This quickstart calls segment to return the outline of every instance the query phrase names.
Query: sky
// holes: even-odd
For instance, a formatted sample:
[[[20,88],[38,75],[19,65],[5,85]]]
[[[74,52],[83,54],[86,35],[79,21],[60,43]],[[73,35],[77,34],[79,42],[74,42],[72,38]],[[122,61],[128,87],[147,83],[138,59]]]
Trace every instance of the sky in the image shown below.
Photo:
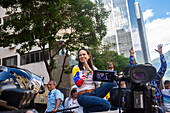
[[[170,0],[136,0],[134,1],[139,2],[139,4],[143,13],[143,17],[145,22],[145,27],[147,38],[150,54],[151,60],[152,60],[159,57],[159,54],[153,49],[157,49],[157,45],[159,44],[163,44],[163,53],[165,53],[170,50]]]

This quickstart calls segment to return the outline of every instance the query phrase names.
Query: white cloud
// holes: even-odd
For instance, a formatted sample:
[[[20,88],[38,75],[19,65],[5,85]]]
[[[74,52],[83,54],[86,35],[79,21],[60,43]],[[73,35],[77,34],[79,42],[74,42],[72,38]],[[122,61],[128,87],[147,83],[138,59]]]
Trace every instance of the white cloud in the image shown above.
[[[148,20],[149,18],[153,17],[154,13],[153,14],[153,9],[148,9],[144,12],[143,13],[143,17],[144,21]]]
[[[149,49],[150,51],[151,60],[155,59],[155,58],[159,57],[159,54],[153,50],[156,49],[157,49],[157,45],[159,44],[163,44],[163,53],[168,52],[166,51],[170,50],[170,17],[168,18],[162,18],[156,19],[150,22],[147,22],[145,25],[147,37]]]
[[[166,12],[166,15],[170,15],[170,12]]]

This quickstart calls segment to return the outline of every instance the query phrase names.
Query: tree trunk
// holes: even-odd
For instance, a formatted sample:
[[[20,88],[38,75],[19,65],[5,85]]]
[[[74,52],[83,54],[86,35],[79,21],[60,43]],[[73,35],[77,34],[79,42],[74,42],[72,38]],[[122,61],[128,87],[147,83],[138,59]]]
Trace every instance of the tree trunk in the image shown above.
[[[43,53],[44,61],[47,71],[49,75],[50,80],[54,80],[52,78],[52,68],[51,70],[47,61],[47,59],[45,55],[45,44],[43,47]]]
[[[65,56],[63,61],[62,70],[59,81],[56,87],[58,88],[61,82],[62,82],[62,78],[64,73],[64,67],[66,60],[66,59],[68,55],[68,47],[69,41],[67,41],[66,51]]]

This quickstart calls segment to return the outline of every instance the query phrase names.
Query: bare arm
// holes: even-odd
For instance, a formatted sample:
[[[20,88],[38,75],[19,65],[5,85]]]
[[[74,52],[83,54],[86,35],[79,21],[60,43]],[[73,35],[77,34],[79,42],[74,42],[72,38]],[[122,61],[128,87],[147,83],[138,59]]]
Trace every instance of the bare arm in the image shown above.
[[[133,46],[129,51],[131,56],[133,56],[135,52],[133,50]]]
[[[56,113],[57,110],[60,104],[61,100],[60,98],[57,98],[56,103],[55,109],[51,111],[53,112],[51,113]]]

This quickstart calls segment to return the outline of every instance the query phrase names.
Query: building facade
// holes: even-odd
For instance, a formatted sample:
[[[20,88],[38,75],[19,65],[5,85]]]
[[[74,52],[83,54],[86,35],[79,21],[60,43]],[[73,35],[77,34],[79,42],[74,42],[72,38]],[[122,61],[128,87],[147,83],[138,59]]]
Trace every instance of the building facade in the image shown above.
[[[135,5],[135,11],[137,20],[139,33],[141,44],[142,49],[144,56],[144,62],[147,63],[151,63],[149,51],[147,40],[146,35],[145,27],[142,13],[140,6],[138,2],[136,2]]]
[[[110,11],[110,14],[107,20],[106,19],[107,30],[107,34],[104,38],[103,40],[103,44],[105,45],[109,43],[115,43],[116,45],[115,47],[111,47],[110,50],[114,50],[115,51],[119,53],[117,54],[124,54],[125,57],[129,57],[130,56],[129,51],[131,48],[132,46],[135,52],[135,56],[137,63],[142,64],[140,63],[144,63],[144,57],[142,49],[140,37],[139,32],[136,15],[135,12],[135,5],[134,7],[135,0],[103,0],[104,5],[107,11]]]

